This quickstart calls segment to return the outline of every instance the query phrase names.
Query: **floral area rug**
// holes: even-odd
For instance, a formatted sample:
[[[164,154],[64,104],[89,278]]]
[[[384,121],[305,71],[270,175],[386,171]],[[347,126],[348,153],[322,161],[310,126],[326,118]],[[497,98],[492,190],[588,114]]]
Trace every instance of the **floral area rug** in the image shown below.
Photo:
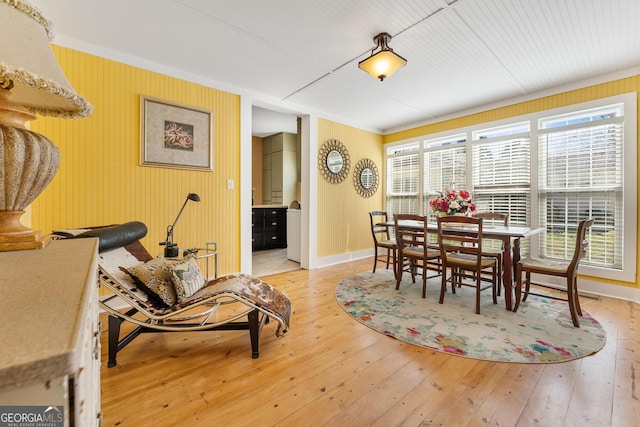
[[[498,304],[493,304],[490,291],[482,291],[481,296],[481,315],[475,314],[475,289],[466,287],[458,288],[454,295],[448,288],[443,304],[439,304],[440,278],[432,279],[427,283],[427,298],[421,299],[421,278],[417,276],[415,285],[406,273],[399,290],[395,290],[395,280],[390,270],[379,270],[374,274],[370,272],[359,273],[344,280],[336,287],[336,298],[341,307],[357,321],[379,332],[405,342],[442,352],[477,359],[505,362],[526,363],[551,363],[568,361],[594,354],[602,348],[606,341],[606,334],[601,324],[583,309],[583,315],[580,319],[580,328],[574,328],[570,316],[567,303],[530,295],[515,313],[505,310],[503,298],[498,297]]]

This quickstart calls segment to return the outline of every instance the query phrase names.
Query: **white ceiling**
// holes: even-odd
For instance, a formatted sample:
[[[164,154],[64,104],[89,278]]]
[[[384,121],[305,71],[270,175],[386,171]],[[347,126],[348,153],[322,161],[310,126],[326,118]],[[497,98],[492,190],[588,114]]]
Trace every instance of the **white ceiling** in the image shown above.
[[[640,66],[640,1],[632,0],[199,0],[30,0],[53,23],[54,43],[251,96],[257,106],[293,113],[316,113],[328,118],[382,133],[515,99],[531,97],[581,82],[637,74]],[[394,36],[389,45],[409,63],[382,83],[356,67],[373,49],[373,36],[384,31]],[[254,135],[264,131],[255,122]]]

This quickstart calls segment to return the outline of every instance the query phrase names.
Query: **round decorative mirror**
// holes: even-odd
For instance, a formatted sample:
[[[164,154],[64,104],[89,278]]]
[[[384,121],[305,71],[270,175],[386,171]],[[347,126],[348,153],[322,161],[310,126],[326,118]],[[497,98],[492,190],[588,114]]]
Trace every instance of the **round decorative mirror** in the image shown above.
[[[332,139],[325,142],[321,147],[318,160],[320,170],[324,178],[328,181],[335,184],[342,182],[347,177],[350,167],[350,159],[346,148],[339,140]]]
[[[374,176],[373,172],[370,168],[366,167],[362,171],[360,175],[360,183],[364,188],[368,190],[369,189],[373,186],[374,180]]]
[[[328,153],[326,160],[327,167],[332,173],[337,174],[342,170],[343,166],[343,159],[341,154],[337,150],[333,150]]]
[[[357,192],[362,196],[367,198],[372,196],[376,193],[379,182],[379,173],[377,167],[373,161],[367,158],[362,158],[356,165],[354,171],[354,185]]]

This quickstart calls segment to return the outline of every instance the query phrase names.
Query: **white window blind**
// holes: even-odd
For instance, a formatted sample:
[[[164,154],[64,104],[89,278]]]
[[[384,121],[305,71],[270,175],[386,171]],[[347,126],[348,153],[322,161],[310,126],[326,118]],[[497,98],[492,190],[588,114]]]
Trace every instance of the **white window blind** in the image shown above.
[[[622,265],[622,250],[624,242],[623,224],[623,168],[624,128],[623,105],[619,104],[595,110],[588,110],[567,115],[541,119],[538,139],[539,163],[540,174],[539,179],[539,205],[541,225],[548,229],[542,244],[542,256],[564,259],[572,257],[578,221],[591,217],[596,220],[587,237],[590,242],[587,255],[580,264],[621,269]]]
[[[513,225],[528,226],[530,222],[529,213],[531,208],[530,191],[530,137],[528,132],[505,136],[485,137],[474,142],[473,148],[472,185],[472,193],[479,212],[496,212],[509,214],[509,224]]]
[[[425,148],[424,155],[424,182],[423,193],[425,196],[423,202],[423,215],[435,215],[430,211],[429,201],[433,198],[446,187],[453,183],[457,189],[466,188],[466,179],[467,165],[466,160],[467,152],[465,135],[456,135],[443,139],[427,140],[424,144]]]
[[[419,211],[419,200],[420,160],[417,144],[402,148],[396,148],[388,150],[393,155],[387,158],[386,177],[386,209],[391,215],[399,213],[415,213]]]

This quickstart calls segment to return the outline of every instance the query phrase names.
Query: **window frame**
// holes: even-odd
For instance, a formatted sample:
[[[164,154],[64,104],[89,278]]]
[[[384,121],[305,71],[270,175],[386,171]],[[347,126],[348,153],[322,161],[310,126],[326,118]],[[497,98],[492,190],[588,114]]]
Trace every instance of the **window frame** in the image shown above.
[[[387,164],[389,158],[403,155],[401,147],[411,144],[418,144],[420,168],[418,186],[420,215],[429,215],[429,212],[424,212],[425,204],[421,199],[425,197],[424,180],[424,154],[427,150],[425,141],[441,140],[466,134],[467,157],[467,183],[456,183],[459,188],[472,188],[473,165],[471,161],[472,146],[479,141],[473,139],[476,134],[487,129],[514,126],[524,122],[530,122],[530,193],[531,203],[528,221],[532,229],[540,226],[538,199],[538,131],[539,121],[549,117],[602,107],[618,103],[624,104],[623,187],[623,200],[625,213],[622,223],[624,239],[622,250],[622,269],[617,269],[581,264],[579,274],[634,283],[636,275],[637,210],[637,92],[623,94],[536,112],[528,114],[432,134],[427,134],[405,140],[384,144],[383,148],[385,171],[384,169],[385,182],[388,175]],[[530,248],[532,256],[539,255],[538,238],[532,238]],[[385,185],[384,204],[387,205],[387,189]],[[394,149],[397,153],[392,155],[387,154]]]

